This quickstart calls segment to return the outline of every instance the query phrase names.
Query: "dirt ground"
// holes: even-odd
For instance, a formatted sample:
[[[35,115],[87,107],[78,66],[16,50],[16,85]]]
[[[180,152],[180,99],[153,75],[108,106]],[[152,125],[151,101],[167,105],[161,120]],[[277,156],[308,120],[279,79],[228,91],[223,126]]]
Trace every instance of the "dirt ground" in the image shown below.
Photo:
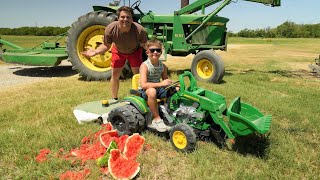
[[[29,66],[17,64],[8,64],[1,61],[0,62],[0,90],[6,89],[7,88],[11,88],[15,86],[20,85],[31,83],[48,79],[56,77],[64,77],[71,76],[77,74],[74,70],[72,70],[71,64],[68,62],[64,62],[60,65],[56,67],[49,67]]]

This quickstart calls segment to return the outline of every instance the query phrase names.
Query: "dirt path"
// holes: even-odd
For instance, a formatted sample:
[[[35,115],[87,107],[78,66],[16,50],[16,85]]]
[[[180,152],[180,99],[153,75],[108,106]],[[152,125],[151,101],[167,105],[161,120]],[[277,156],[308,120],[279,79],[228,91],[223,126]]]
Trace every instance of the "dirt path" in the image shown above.
[[[76,72],[72,70],[70,63],[66,62],[64,62],[60,65],[56,67],[48,67],[30,66],[15,64],[10,64],[4,63],[0,60],[0,90],[6,89],[12,87],[16,85],[19,85],[31,83],[48,79],[55,77],[64,77],[71,76],[77,74]]]

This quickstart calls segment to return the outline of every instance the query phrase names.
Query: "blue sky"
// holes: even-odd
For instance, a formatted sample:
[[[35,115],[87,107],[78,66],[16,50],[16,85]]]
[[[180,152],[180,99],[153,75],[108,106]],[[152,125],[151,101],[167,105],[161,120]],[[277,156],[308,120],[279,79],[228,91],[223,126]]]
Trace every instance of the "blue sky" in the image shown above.
[[[0,5],[0,27],[7,27],[12,28],[26,26],[36,26],[40,27],[45,26],[58,26],[63,27],[68,26],[80,16],[92,11],[92,5],[99,5],[104,6],[113,0],[28,0],[24,1],[20,0],[1,0]],[[290,21],[300,24],[313,24],[320,23],[320,13],[319,15],[320,0],[282,0],[282,7],[272,7],[257,3],[247,2],[243,0],[233,0],[237,3],[232,3],[222,10],[218,15],[229,18],[230,20],[227,26],[229,30],[236,32],[245,28],[252,29],[265,28],[269,27],[273,28],[281,24],[286,21]],[[180,0],[142,0],[140,7],[145,12],[151,10],[159,14],[171,14],[174,10],[178,10],[180,7]],[[211,10],[217,6],[215,5],[206,10],[207,14]],[[190,3],[195,1],[194,0],[190,0]],[[136,1],[131,0],[131,3]]]

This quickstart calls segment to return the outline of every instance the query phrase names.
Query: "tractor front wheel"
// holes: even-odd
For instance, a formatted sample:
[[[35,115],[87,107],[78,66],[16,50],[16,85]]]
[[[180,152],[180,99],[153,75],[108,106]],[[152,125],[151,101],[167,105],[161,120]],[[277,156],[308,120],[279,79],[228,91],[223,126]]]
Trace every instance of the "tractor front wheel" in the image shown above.
[[[211,50],[207,50],[197,53],[194,58],[192,62],[191,71],[194,76],[197,80],[206,82],[215,83],[220,83],[223,78],[225,70],[223,61],[222,61],[220,56],[213,51]]]
[[[189,125],[183,123],[179,123],[174,126],[170,133],[170,140],[173,145],[177,151],[186,152],[190,152],[194,150],[196,146],[196,135],[193,130]]]
[[[104,31],[105,27],[116,20],[117,18],[116,14],[114,13],[103,11],[94,11],[96,12],[91,12],[78,18],[78,20],[72,24],[70,29],[68,31],[68,35],[66,40],[67,44],[67,51],[70,60],[73,66],[73,69],[77,71],[81,76],[87,80],[105,80],[111,78],[111,52],[107,51],[106,53],[99,55],[94,56],[89,58],[82,55],[81,52],[85,51],[90,48],[95,49],[99,47],[103,43]]]

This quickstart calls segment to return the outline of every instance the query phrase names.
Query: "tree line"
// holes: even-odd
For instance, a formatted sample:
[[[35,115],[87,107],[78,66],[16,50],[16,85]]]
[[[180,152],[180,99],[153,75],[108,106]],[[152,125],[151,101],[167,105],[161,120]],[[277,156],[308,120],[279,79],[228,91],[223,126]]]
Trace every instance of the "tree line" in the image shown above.
[[[268,38],[320,38],[320,24],[297,24],[293,22],[287,21],[275,28],[270,28],[258,29],[254,30],[246,29],[240,31],[236,33],[228,32],[229,37],[240,37],[255,38],[259,37]],[[46,26],[44,27],[31,27],[9,28],[0,28],[0,35],[18,35],[25,36],[23,35],[45,36],[55,36],[67,32],[70,27],[56,27]]]
[[[70,27],[56,27],[47,26],[43,27],[28,27],[10,28],[0,28],[0,35],[12,35],[23,36],[27,35],[40,36],[56,36],[64,33],[67,32]]]
[[[320,38],[320,23],[318,24],[297,24],[293,22],[287,21],[275,28],[258,29],[254,30],[246,29],[242,30],[237,33],[229,32],[229,37],[240,37],[255,38],[259,37],[268,38]]]

